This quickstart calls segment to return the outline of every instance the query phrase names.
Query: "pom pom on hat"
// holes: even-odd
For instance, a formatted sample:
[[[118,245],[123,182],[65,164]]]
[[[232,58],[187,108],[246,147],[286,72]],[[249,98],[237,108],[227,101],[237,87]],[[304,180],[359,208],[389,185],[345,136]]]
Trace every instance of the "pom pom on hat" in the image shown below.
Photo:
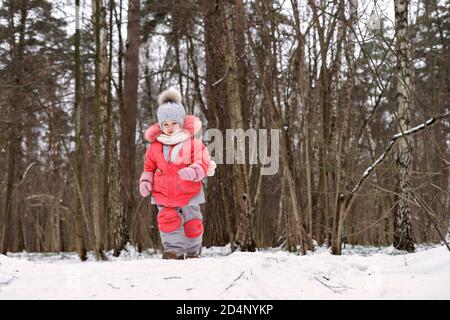
[[[181,99],[182,101],[181,95],[179,91],[173,88],[169,88],[161,93],[158,98],[158,104],[161,105],[166,104],[164,103],[170,102],[178,104],[181,104]]]

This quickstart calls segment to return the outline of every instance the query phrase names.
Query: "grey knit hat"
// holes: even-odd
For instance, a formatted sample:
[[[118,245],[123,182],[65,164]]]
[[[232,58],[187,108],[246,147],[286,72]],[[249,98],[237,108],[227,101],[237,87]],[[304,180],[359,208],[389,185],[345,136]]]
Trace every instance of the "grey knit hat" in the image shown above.
[[[176,120],[183,128],[184,118],[186,114],[184,107],[181,103],[181,96],[180,92],[173,88],[169,88],[161,93],[158,98],[159,107],[157,111],[157,117],[161,130],[162,128],[162,122],[170,120]]]

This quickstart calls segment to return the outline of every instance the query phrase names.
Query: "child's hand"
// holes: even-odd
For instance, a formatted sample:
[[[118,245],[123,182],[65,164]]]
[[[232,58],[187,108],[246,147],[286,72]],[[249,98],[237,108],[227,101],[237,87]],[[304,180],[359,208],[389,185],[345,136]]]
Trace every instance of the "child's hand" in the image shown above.
[[[153,173],[151,172],[146,172],[144,171],[141,175],[139,182],[139,190],[142,197],[146,197],[150,195],[152,190],[153,178]]]
[[[151,193],[152,188],[150,183],[145,181],[143,182],[141,182],[139,187],[140,193],[142,197],[146,197],[150,195]]]
[[[202,180],[205,176],[205,173],[203,169],[200,165],[194,164],[190,166],[179,170],[178,173],[181,179],[191,181],[198,181]]]

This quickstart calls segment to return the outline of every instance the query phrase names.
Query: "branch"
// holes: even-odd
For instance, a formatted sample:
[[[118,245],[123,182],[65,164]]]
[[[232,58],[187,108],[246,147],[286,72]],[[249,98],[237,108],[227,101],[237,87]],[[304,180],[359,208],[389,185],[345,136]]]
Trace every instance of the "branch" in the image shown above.
[[[35,194],[37,195],[33,195],[26,197],[28,198],[25,198],[26,201],[42,198],[48,198],[52,200],[56,199],[55,198],[55,196],[48,194]]]
[[[436,220],[438,220],[437,216],[434,213],[430,206],[420,197],[418,193],[413,190],[412,191],[411,193],[415,201],[419,207],[421,207],[435,228],[439,236],[446,246],[449,251],[450,251],[450,246],[445,237],[439,228],[439,227]]]
[[[218,80],[212,84],[212,87],[214,87],[221,83],[227,76],[228,74],[228,69],[227,69],[223,77]]]
[[[233,281],[226,289],[225,287],[225,291],[232,287],[245,273],[245,271],[242,271],[240,275],[235,279]]]
[[[324,286],[331,290],[335,293],[343,294],[342,293],[342,292],[349,289],[353,289],[353,288],[345,286],[341,286],[341,287],[329,285],[322,281],[318,278],[315,275],[314,278],[316,280]],[[325,280],[329,281],[331,279],[329,279],[324,276],[322,276]]]
[[[44,104],[39,97],[34,91],[32,87],[30,86],[26,88],[30,91],[44,111],[52,124],[53,124],[58,135],[60,141],[67,156],[68,161],[73,173],[77,194],[81,200],[81,206],[83,214],[86,220],[87,214],[86,209],[84,205],[83,196],[81,189],[80,182],[77,175],[77,171],[72,160],[71,161],[70,153],[69,149],[64,139],[64,136],[61,132],[58,125],[48,109],[49,107]],[[89,234],[89,227],[87,222],[85,226]]]
[[[0,286],[5,286],[10,284],[13,280],[17,279],[17,277],[13,275],[11,278],[5,281],[0,282]]]
[[[381,103],[381,101],[390,82],[392,78],[392,74],[388,79],[385,86],[383,86],[381,91],[377,98],[377,99],[373,108],[368,118],[365,119],[363,124],[358,134],[356,141],[359,142],[363,134],[365,129],[367,126],[369,122],[373,117]]]
[[[21,185],[25,180],[26,176],[31,168],[35,165],[36,165],[36,162],[32,162],[32,163],[28,165],[23,174],[20,182],[16,184],[15,183],[15,187],[17,187]]]
[[[396,142],[398,140],[403,137],[409,136],[419,132],[427,127],[431,126],[438,121],[449,116],[450,112],[448,110],[447,112],[436,117],[433,117],[429,119],[424,123],[401,133],[395,134],[390,140],[387,146],[384,151],[376,161],[369,167],[365,171],[362,176],[357,183],[353,188],[350,193],[353,194],[357,193],[363,184],[370,176],[374,171],[374,169],[378,166],[384,161]]]

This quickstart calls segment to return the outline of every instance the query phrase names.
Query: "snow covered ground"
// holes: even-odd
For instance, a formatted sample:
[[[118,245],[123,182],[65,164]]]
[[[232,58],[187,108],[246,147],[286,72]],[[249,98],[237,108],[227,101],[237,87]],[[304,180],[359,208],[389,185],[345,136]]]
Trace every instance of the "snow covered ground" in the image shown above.
[[[282,299],[450,299],[450,254],[445,246],[420,247],[414,254],[402,254],[391,248],[373,248],[361,247],[343,250],[343,256],[333,256],[323,247],[306,256],[300,256],[283,251],[272,249],[251,253],[237,252],[230,254],[229,247],[215,247],[204,250],[202,258],[181,261],[163,260],[152,252],[138,254],[131,248],[119,258],[110,257],[108,262],[96,262],[91,255],[87,262],[80,262],[75,254],[40,254],[24,253],[0,255],[0,300],[7,299]]]

